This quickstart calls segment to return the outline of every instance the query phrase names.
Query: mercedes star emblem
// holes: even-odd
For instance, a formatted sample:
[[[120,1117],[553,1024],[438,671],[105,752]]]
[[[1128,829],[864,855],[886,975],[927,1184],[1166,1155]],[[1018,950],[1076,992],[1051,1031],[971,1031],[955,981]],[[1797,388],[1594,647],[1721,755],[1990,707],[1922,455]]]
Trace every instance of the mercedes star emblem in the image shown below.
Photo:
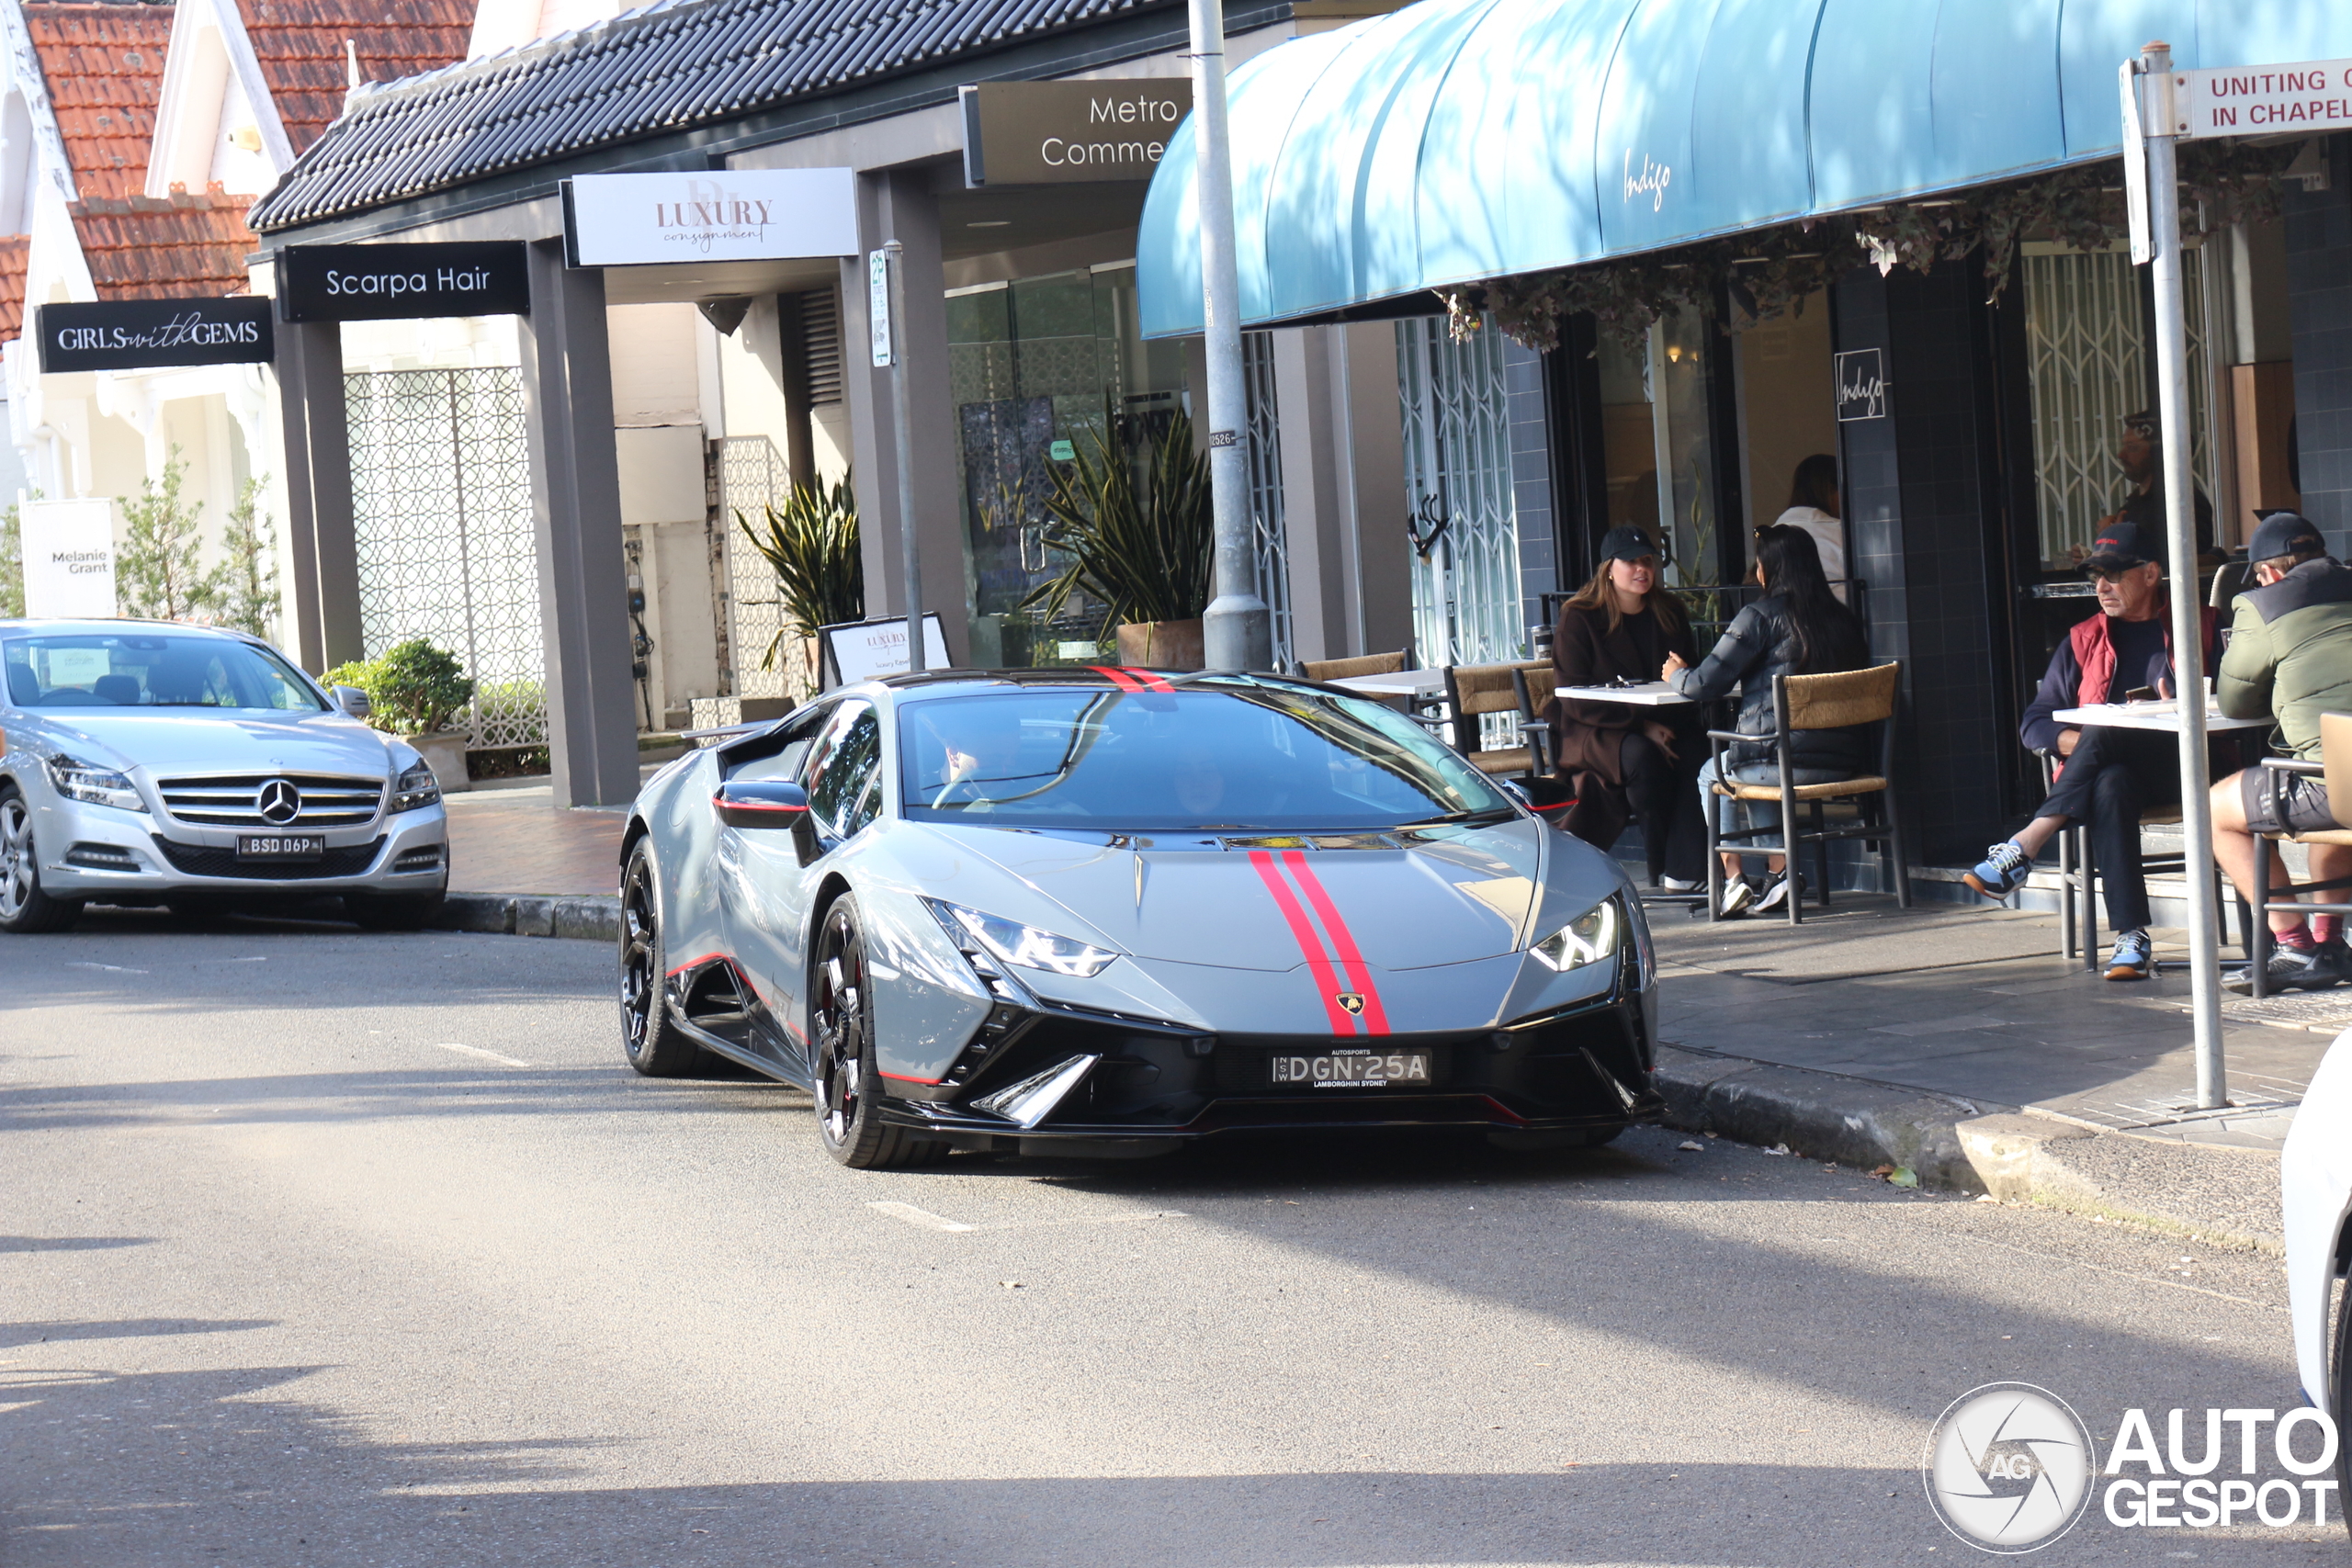
[[[275,779],[265,783],[260,790],[257,800],[258,815],[274,825],[284,826],[292,823],[300,812],[300,795],[296,787],[287,779]]]

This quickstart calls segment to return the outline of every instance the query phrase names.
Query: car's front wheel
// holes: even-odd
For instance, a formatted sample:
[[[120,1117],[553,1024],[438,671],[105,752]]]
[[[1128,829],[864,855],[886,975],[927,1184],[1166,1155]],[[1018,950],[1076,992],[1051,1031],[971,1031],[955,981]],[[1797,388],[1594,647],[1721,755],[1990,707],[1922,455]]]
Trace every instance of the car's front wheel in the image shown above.
[[[935,1152],[935,1144],[880,1120],[880,1088],[875,1055],[873,1000],[859,916],[853,897],[845,894],[829,907],[822,926],[810,992],[810,1024],[816,1045],[816,1116],[821,1142],[835,1160],[854,1168],[904,1168],[921,1163]]]
[[[31,811],[14,784],[0,784],[0,930],[17,934],[49,933],[69,930],[80,917],[82,901],[51,897],[40,886]]]
[[[632,851],[624,871],[619,949],[619,1004],[624,1052],[631,1066],[642,1076],[659,1077],[689,1077],[711,1065],[709,1055],[673,1022],[665,988],[665,945],[660,922],[656,876],[647,841],[641,839]]]

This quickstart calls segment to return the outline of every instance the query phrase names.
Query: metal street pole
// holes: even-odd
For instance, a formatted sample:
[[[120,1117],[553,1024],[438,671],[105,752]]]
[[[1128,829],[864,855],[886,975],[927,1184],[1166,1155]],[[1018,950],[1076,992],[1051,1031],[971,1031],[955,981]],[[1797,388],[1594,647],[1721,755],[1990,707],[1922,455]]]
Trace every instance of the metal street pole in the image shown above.
[[[1196,185],[1204,291],[1209,457],[1214,522],[1213,593],[1204,617],[1204,662],[1210,670],[1268,671],[1273,666],[1270,611],[1256,592],[1255,544],[1246,459],[1247,406],[1243,382],[1232,185],[1225,85],[1222,0],[1190,0],[1196,161]]]
[[[893,237],[881,247],[887,271],[893,430],[902,560],[902,596],[905,612],[909,673],[923,673],[926,669],[921,569],[918,546],[917,512],[913,493],[907,365],[902,344],[905,318],[905,295],[902,243]]]
[[[2173,633],[2173,657],[2178,703],[2182,821],[2193,1022],[2199,1109],[2217,1109],[2227,1103],[2218,986],[2219,957],[2211,867],[2213,861],[2194,501],[2176,144],[2179,127],[2169,45],[2156,40],[2142,50],[2138,103],[2146,151],[2147,225],[2155,311],[2155,340]]]

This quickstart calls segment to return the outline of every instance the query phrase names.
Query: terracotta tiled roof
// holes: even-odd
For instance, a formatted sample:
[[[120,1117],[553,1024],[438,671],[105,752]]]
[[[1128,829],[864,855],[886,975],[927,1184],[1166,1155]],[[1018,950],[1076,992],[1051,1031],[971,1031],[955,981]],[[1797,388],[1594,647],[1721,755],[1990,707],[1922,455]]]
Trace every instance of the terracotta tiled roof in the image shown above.
[[[27,278],[29,236],[0,236],[0,342],[17,339],[21,333]]]
[[[78,193],[85,198],[124,197],[142,188],[155,126],[164,61],[174,12],[172,5],[74,3],[70,0],[27,0],[21,10],[41,66]]]
[[[238,0],[245,29],[293,149],[298,155],[308,149],[342,111],[348,83],[345,39],[356,41],[362,81],[380,82],[441,68],[466,58],[476,0]]]
[[[75,202],[68,209],[100,299],[220,297],[249,289],[245,258],[258,247],[243,216],[253,198],[212,190],[195,195],[178,191],[166,199],[141,196]]]

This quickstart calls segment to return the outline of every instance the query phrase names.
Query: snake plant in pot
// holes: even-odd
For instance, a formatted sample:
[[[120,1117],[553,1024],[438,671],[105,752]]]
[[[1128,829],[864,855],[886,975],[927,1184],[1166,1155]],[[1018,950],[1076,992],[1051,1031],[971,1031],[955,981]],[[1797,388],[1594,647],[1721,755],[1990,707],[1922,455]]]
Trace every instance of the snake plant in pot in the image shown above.
[[[790,638],[791,683],[797,693],[813,694],[819,683],[815,638],[820,626],[860,620],[865,615],[863,565],[855,497],[847,476],[827,489],[811,483],[793,486],[781,505],[764,504],[762,526],[756,529],[739,509],[737,524],[776,574],[782,623],[763,657],[762,670],[775,669]]]
[[[1062,614],[1070,599],[1080,592],[1103,605],[1103,627],[1116,626],[1122,663],[1195,670],[1203,665],[1201,617],[1210,600],[1213,522],[1207,461],[1194,449],[1190,420],[1179,413],[1135,453],[1098,428],[1057,467],[1045,505],[1049,518],[1044,542],[1069,557],[1059,574],[1034,589],[1022,604],[1049,618]]]

